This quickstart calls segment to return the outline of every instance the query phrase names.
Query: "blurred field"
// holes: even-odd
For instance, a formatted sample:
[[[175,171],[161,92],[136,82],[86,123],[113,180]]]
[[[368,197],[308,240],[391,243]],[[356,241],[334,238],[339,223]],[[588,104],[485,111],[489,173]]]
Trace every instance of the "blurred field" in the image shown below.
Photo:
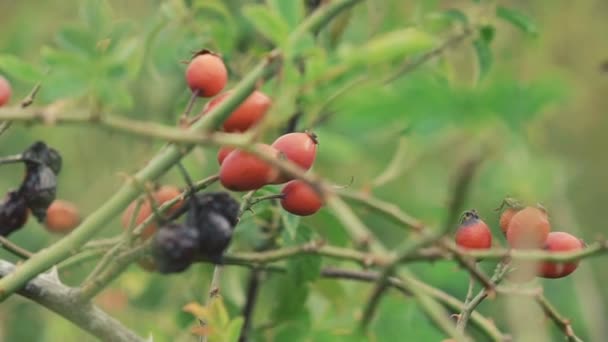
[[[499,22],[493,44],[494,62],[490,75],[478,86],[473,86],[475,63],[470,43],[448,51],[446,66],[434,64],[399,79],[387,90],[360,86],[330,104],[331,118],[316,130],[321,142],[315,171],[338,184],[348,184],[352,176],[354,189],[365,188],[431,224],[442,223],[453,170],[483,143],[491,142],[492,150],[474,184],[466,207],[477,208],[501,241],[495,209],[506,194],[545,205],[550,211],[554,229],[572,232],[589,242],[606,236],[603,215],[608,198],[607,118],[608,98],[608,3],[604,0],[571,1],[499,1],[529,15],[538,24],[538,37],[527,36],[507,24]],[[234,28],[220,21],[198,21],[174,9],[183,1],[110,1],[116,18],[129,22],[126,37],[139,37],[126,44],[149,57],[144,65],[128,65],[116,82],[115,92],[128,92],[133,97],[130,106],[118,101],[109,107],[113,112],[137,119],[174,124],[190,95],[183,82],[184,61],[194,49],[207,46],[222,50],[229,64],[233,85],[271,46],[238,17]],[[138,170],[163,144],[111,132],[92,126],[30,127],[16,124],[0,138],[0,155],[14,154],[40,138],[63,152],[65,165],[59,180],[59,197],[77,203],[85,215],[92,212],[121,186],[125,174]],[[155,341],[188,341],[192,317],[180,310],[185,304],[203,298],[213,269],[208,265],[195,265],[186,273],[169,277],[146,273],[134,265],[98,298],[101,306],[144,337],[152,333]],[[273,328],[255,335],[256,341],[339,341],[335,333],[353,328],[370,286],[332,280],[317,280],[310,285],[305,309]],[[35,65],[41,63],[41,52],[48,47],[57,47],[57,32],[68,23],[78,23],[79,1],[22,1],[0,0],[0,52],[18,56]],[[575,331],[585,341],[607,340],[608,295],[603,286],[608,280],[605,256],[586,260],[572,277],[542,282],[548,298],[571,320]],[[356,7],[341,44],[356,46],[371,36],[423,21],[424,14],[440,8],[470,9],[472,1],[368,1]],[[59,317],[23,299],[15,296],[0,305],[0,341],[87,341],[93,339]],[[442,337],[411,301],[393,292],[385,298],[372,330],[377,341],[441,341]],[[466,292],[467,274],[452,263],[418,263],[411,268],[423,279],[462,300]],[[234,267],[226,271],[222,292],[230,313],[237,314],[242,306],[248,271]],[[269,277],[264,283],[257,308],[255,326],[267,323],[280,301],[278,294],[287,284],[279,277]],[[335,245],[346,245],[347,237],[328,209],[301,222]],[[26,228],[11,236],[11,240],[34,252],[58,240],[31,219]],[[215,149],[198,148],[184,161],[193,178],[199,179],[216,172]],[[312,123],[326,99],[344,83],[321,85],[305,97],[305,123]],[[360,216],[391,247],[403,240],[403,231],[361,209]],[[407,151],[399,176],[373,188],[372,183],[390,161],[400,138]],[[501,299],[485,302],[479,307],[503,329],[509,327],[508,312],[518,311]],[[272,122],[266,140],[272,142],[281,122],[293,112],[289,98],[272,110],[277,122]],[[10,189],[22,179],[20,166],[0,167],[0,188]],[[255,219],[250,215],[239,228],[234,250],[250,249],[248,230],[255,230]],[[44,83],[38,104],[49,103],[53,92],[70,93],[69,77],[60,84]],[[553,342],[564,340],[560,332],[534,310],[525,317],[534,326],[546,326]],[[65,283],[75,286],[95,264],[88,263],[62,274]],[[33,84],[14,79],[15,103],[29,92]],[[122,231],[117,217],[98,236],[113,236]],[[382,77],[399,62],[369,71],[368,77]],[[272,82],[264,87],[272,95],[293,96]],[[184,184],[174,169],[160,183]],[[79,77],[104,77],[80,65]],[[84,109],[96,102],[85,95],[78,102]],[[152,45],[141,38],[158,29]],[[226,5],[236,9],[246,1],[229,0]],[[0,249],[0,259],[16,260],[13,256]],[[322,34],[321,45],[331,47],[328,37]],[[412,128],[405,136],[399,133],[406,127]],[[491,271],[491,263],[482,263],[485,270]]]

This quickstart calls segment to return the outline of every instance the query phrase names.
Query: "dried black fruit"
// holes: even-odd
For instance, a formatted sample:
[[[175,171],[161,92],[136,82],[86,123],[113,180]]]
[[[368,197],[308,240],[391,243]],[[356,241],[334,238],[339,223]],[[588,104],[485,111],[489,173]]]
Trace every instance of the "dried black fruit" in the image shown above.
[[[39,222],[44,222],[46,215],[46,210],[55,199],[56,195],[57,181],[55,172],[49,167],[45,165],[36,163],[26,162],[26,176],[18,191],[19,195],[22,196],[25,202]]]
[[[196,195],[190,200],[188,212],[186,219],[186,224],[197,228],[199,232],[199,252],[201,256],[215,263],[221,263],[221,259],[224,252],[230,243],[234,228],[238,221],[239,203],[235,200],[226,192],[215,192],[213,193],[204,193]]]
[[[192,197],[189,203],[187,222],[194,226],[197,224],[198,216],[208,212],[215,212],[225,217],[233,226],[237,224],[238,220],[239,208],[241,205],[226,192],[209,192],[207,193],[200,193]]]
[[[16,191],[9,191],[0,206],[0,236],[7,236],[22,227],[26,223],[28,216],[28,208],[24,198]]]
[[[152,253],[159,273],[177,273],[186,270],[192,263],[196,259],[199,246],[199,233],[197,229],[187,225],[176,223],[169,223],[159,229],[154,237]]]
[[[60,173],[62,165],[62,158],[58,151],[54,149],[49,147],[43,142],[37,141],[22,153],[22,157],[26,164],[41,164],[45,165],[51,169],[56,175]]]

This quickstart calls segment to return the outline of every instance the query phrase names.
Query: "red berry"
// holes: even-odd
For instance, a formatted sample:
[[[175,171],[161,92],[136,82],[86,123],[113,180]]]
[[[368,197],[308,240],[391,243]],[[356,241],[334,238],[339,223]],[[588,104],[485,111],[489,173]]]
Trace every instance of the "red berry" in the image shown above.
[[[229,154],[224,160],[220,168],[220,181],[225,188],[235,191],[248,191],[258,189],[265,185],[274,181],[278,176],[278,170],[259,158],[247,152],[239,150],[235,150]],[[273,154],[278,157],[279,152],[274,148],[266,144],[257,144],[258,147],[269,153]]]
[[[492,235],[490,229],[484,221],[480,219],[476,211],[472,210],[465,213],[461,224],[456,233],[455,240],[457,245],[462,248],[469,249],[486,249],[491,248],[492,242]]]
[[[166,185],[168,186],[162,186],[156,191],[153,194],[154,199],[159,206],[181,194],[180,189],[176,187]],[[149,216],[153,214],[152,206],[149,200],[146,198],[140,207],[139,212],[135,220],[135,225],[137,226],[146,220]],[[126,230],[128,228],[137,205],[137,201],[133,201],[127,208],[123,214],[121,221],[122,225]],[[153,221],[145,227],[141,235],[143,239],[147,239],[155,233],[157,229],[157,223]],[[184,201],[179,201],[170,208],[167,213],[169,215],[175,212],[183,205]]]
[[[316,213],[323,205],[323,201],[320,195],[310,186],[306,183],[300,180],[292,180],[283,187],[281,194],[284,196],[281,200],[281,204],[284,209],[285,210],[293,214],[301,216],[307,216]]]
[[[569,233],[561,232],[551,232],[546,239],[544,249],[551,252],[555,252],[576,251],[584,248],[584,243],[579,239]],[[568,275],[575,271],[579,263],[578,261],[565,263],[553,262],[546,261],[540,264],[539,277],[548,278],[560,278]]]
[[[12,91],[10,83],[4,77],[0,75],[0,106],[2,106],[9,102],[10,98],[12,94]]]
[[[267,95],[260,91],[254,91],[235,109],[224,123],[223,127],[226,132],[244,132],[259,122],[264,116],[270,107],[271,105],[271,100]],[[203,113],[207,113],[224,100],[233,92],[229,91],[218,96],[207,103],[203,110]]]
[[[218,164],[221,166],[224,160],[234,149],[233,147],[221,147],[219,151],[218,150],[217,158]]]
[[[192,91],[198,90],[201,97],[209,97],[214,96],[220,92],[226,85],[228,78],[227,70],[221,58],[214,54],[206,52],[198,55],[193,58],[189,64],[186,71],[186,79],[188,84]]]
[[[45,221],[45,226],[49,231],[57,233],[67,233],[71,231],[79,225],[81,221],[81,219],[78,208],[73,204],[67,201],[59,200],[54,200],[47,209]]]
[[[287,159],[297,164],[305,170],[310,169],[313,164],[316,157],[317,146],[318,142],[315,135],[312,133],[304,133],[299,132],[295,133],[288,133],[276,139],[272,146],[284,154]]]
[[[506,236],[507,234],[508,228],[511,220],[513,217],[519,210],[518,210],[514,208],[506,208],[500,216],[499,225],[502,231]]]
[[[507,233],[507,239],[512,248],[529,249],[542,247],[550,231],[550,225],[547,214],[544,210],[534,207],[526,207],[514,215],[509,222]]]

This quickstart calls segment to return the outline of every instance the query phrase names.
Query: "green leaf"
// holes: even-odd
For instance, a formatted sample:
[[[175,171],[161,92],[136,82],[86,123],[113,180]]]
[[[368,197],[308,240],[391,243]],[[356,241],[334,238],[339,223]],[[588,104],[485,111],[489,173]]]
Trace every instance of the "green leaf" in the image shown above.
[[[482,26],[479,30],[480,38],[482,39],[489,44],[491,43],[495,35],[495,29],[494,27],[489,25],[484,25],[486,26]]]
[[[237,317],[230,322],[226,328],[225,333],[226,338],[225,339],[226,342],[238,342],[244,322],[244,318],[242,317]]]
[[[478,64],[478,80],[483,80],[490,70],[491,66],[493,62],[493,57],[492,52],[487,41],[483,39],[478,39],[473,42],[474,46]]]
[[[104,31],[108,22],[112,16],[112,10],[109,4],[106,0],[84,0],[80,12],[81,17],[88,26],[94,32],[100,32]]]
[[[281,217],[283,225],[285,229],[285,231],[288,235],[289,241],[292,241],[296,239],[296,233],[298,226],[300,222],[300,216],[294,215],[284,211],[281,212],[282,217]]]
[[[506,7],[498,6],[496,10],[496,16],[510,23],[524,32],[531,35],[538,35],[538,28],[535,22],[529,17],[516,10],[507,8]]]
[[[43,72],[39,69],[25,62],[21,59],[15,56],[7,54],[0,54],[0,69],[10,76],[25,82],[39,82],[43,77]]]
[[[429,34],[413,28],[409,28],[402,30],[389,32],[373,39],[363,46],[355,49],[351,48],[346,50],[342,50],[341,54],[347,63],[356,65],[359,64],[369,64],[367,65],[379,64],[393,60],[399,59],[403,59],[408,56],[426,51],[432,48],[435,44],[436,40]]]
[[[63,50],[84,55],[93,55],[95,52],[95,47],[96,39],[94,35],[81,27],[64,27],[57,35],[56,40],[59,47]]]
[[[276,285],[276,298],[280,298],[277,302],[272,315],[275,321],[281,322],[289,320],[303,313],[309,292],[309,287],[305,284],[295,282],[293,278],[289,276],[281,276],[280,280]]]
[[[460,22],[461,23],[465,25],[468,25],[468,17],[461,11],[457,9],[449,9],[445,11],[442,14],[454,21]]]
[[[302,19],[304,15],[304,9],[303,2],[298,0],[289,1],[281,0],[267,0],[269,6],[277,13],[283,18],[290,28],[295,28]]]
[[[289,25],[275,12],[271,10],[266,6],[260,5],[249,5],[244,8],[244,16],[253,24],[257,31],[258,31],[277,46],[282,45],[286,42],[289,31]]]
[[[287,263],[287,273],[294,279],[295,283],[301,284],[312,281],[318,278],[321,270],[322,260],[320,256],[316,255],[299,255],[289,259]],[[285,246],[298,246],[304,244],[313,240],[313,231],[308,227],[300,225],[297,229],[295,239],[290,240],[288,234],[284,235]]]

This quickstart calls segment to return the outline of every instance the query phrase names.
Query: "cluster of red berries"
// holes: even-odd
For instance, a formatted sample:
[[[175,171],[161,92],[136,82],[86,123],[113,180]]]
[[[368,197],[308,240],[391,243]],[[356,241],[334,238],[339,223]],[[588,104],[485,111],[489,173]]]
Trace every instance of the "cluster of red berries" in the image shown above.
[[[38,141],[19,154],[2,158],[2,163],[11,163],[20,162],[25,164],[25,175],[23,181],[18,189],[9,191],[0,205],[0,235],[7,236],[25,225],[30,213],[50,231],[55,232],[67,232],[79,225],[80,219],[77,208],[67,201],[55,200],[57,188],[57,177],[62,167],[62,158],[56,150],[47,146],[44,142]]]
[[[518,249],[543,249],[550,252],[561,252],[582,250],[585,246],[585,242],[566,232],[552,232],[547,211],[539,206],[521,206],[515,201],[508,199],[503,204],[504,209],[501,214],[499,224],[511,248]],[[488,226],[479,216],[475,210],[466,212],[456,233],[455,239],[458,246],[467,249],[489,249],[492,245],[492,235]],[[535,275],[545,278],[560,278],[571,274],[578,266],[578,261],[565,263],[544,261],[540,263]]]
[[[225,188],[234,191],[245,191],[256,190],[266,185],[287,183],[281,191],[282,196],[281,205],[287,211],[294,214],[303,216],[315,214],[322,206],[323,202],[321,196],[311,187],[306,183],[299,180],[293,180],[266,162],[249,152],[228,147],[224,147],[219,150],[217,158],[220,165],[220,181]],[[201,96],[208,97],[216,95],[224,89],[228,79],[227,70],[221,58],[213,53],[205,50],[194,57],[188,66],[186,72],[186,79],[190,89]],[[272,145],[259,143],[257,147],[263,151],[280,159],[289,160],[306,171],[311,168],[315,160],[318,142],[315,134],[307,132],[297,132],[286,134],[276,139]],[[242,103],[237,107],[223,123],[223,130],[227,132],[244,132],[252,128],[262,120],[271,106],[271,99],[264,93],[256,90]],[[203,110],[203,115],[225,100],[232,92],[228,91],[219,95],[207,103]]]

